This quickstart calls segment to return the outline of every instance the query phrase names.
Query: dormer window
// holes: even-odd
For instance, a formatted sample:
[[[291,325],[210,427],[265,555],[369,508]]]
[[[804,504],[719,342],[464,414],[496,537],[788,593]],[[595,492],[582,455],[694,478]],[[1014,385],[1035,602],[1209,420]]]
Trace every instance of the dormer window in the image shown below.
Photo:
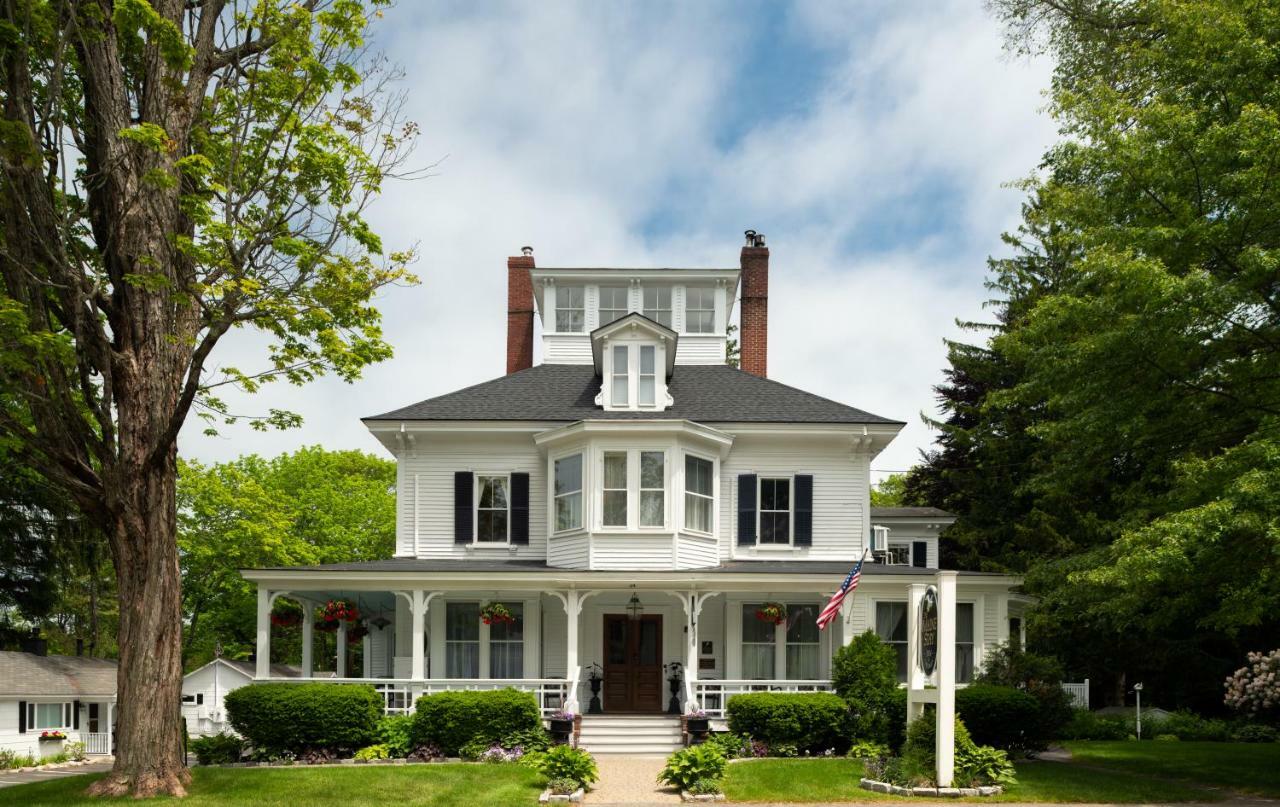
[[[613,345],[610,351],[611,360],[608,375],[610,396],[606,405],[612,409],[651,408],[657,406],[658,388],[658,349],[655,344],[632,343]]]
[[[555,305],[556,331],[564,333],[580,333],[585,331],[585,290],[583,286],[561,286],[556,289]]]
[[[627,407],[629,403],[630,374],[629,345],[617,345],[613,347],[611,403],[613,407]]]
[[[656,382],[656,347],[652,345],[639,345],[638,402],[640,406],[655,406]]]
[[[632,312],[613,322],[595,329],[591,334],[593,363],[601,380],[600,390],[594,402],[608,410],[662,411],[673,403],[667,384],[672,374],[677,338],[676,333],[637,312]]]
[[[611,287],[601,286],[599,290],[599,304],[598,309],[600,326],[608,324],[624,316],[628,311],[628,303],[629,289],[622,287]]]
[[[715,332],[715,318],[714,289],[709,287],[687,287],[685,297],[685,332],[690,333],[709,334]]]

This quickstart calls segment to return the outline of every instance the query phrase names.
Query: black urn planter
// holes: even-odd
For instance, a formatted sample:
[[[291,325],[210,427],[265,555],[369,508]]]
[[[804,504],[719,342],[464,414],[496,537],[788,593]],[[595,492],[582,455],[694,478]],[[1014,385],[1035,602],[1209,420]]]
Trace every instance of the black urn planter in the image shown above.
[[[686,725],[688,732],[692,735],[705,735],[710,731],[709,722],[709,718],[703,717],[690,717],[686,719]]]
[[[602,714],[602,706],[599,693],[602,685],[602,678],[590,678],[589,683],[592,696],[588,705],[588,714]]]
[[[550,733],[554,742],[558,744],[567,744],[572,733],[574,724],[573,719],[560,719],[554,718],[549,721],[550,725]]]
[[[667,710],[669,714],[678,715],[681,713],[681,709],[679,695],[682,679],[678,676],[673,676],[668,679],[671,696]]]

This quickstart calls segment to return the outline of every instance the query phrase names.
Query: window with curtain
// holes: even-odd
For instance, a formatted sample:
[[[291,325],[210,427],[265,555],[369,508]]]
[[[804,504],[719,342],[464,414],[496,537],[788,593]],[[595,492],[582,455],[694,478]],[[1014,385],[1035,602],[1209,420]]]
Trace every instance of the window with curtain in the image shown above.
[[[603,456],[603,525],[607,527],[627,527],[627,453],[623,451],[606,451]]]
[[[956,603],[956,635],[955,658],[956,667],[955,678],[956,683],[971,683],[973,675],[975,660],[974,637],[974,603]]]
[[[640,345],[638,385],[638,405],[643,406],[653,406],[656,402],[656,348],[651,345]]]
[[[713,461],[698,457],[686,456],[685,469],[685,503],[684,524],[686,528],[708,533],[712,532],[713,492]]]
[[[907,678],[907,602],[877,602],[876,607],[876,634],[886,643],[893,647],[897,655],[897,673],[899,682],[905,682]]]
[[[478,492],[476,525],[477,529],[476,542],[491,542],[504,543],[508,541],[509,508],[508,487],[508,478],[504,476],[477,476]]]
[[[687,287],[685,294],[685,332],[690,333],[714,333],[714,289],[707,287]]]
[[[789,544],[791,539],[791,480],[787,478],[760,478],[759,544]]]
[[[69,728],[72,724],[71,703],[28,703],[28,725],[34,729],[56,729]]]
[[[582,524],[582,454],[575,454],[555,460],[554,467],[555,529],[561,531],[580,528]]]
[[[612,350],[611,387],[611,406],[627,406],[629,401],[629,364],[628,359],[629,351],[627,345],[615,345]]]
[[[446,678],[479,678],[480,604],[475,602],[448,602],[446,606]]]
[[[774,679],[776,648],[776,626],[771,622],[756,619],[756,614],[759,604],[743,604],[742,609],[742,679]]]
[[[624,287],[599,287],[599,326],[603,326],[620,318],[628,312],[628,300],[629,290]]]
[[[555,308],[556,312],[556,329],[559,332],[576,333],[585,331],[585,290],[583,286],[558,286],[556,290]]]
[[[786,657],[786,678],[810,680],[819,678],[819,653],[820,634],[816,621],[818,614],[818,606],[813,604],[787,605]]]
[[[661,451],[642,451],[640,455],[639,524],[644,527],[661,527],[665,525],[665,453]]]
[[[523,639],[523,603],[505,603],[515,618],[515,623],[496,623],[489,625],[489,674],[491,678],[511,679],[523,677],[524,644]]]
[[[672,304],[671,300],[672,288],[667,286],[657,287],[650,286],[643,289],[643,312],[646,317],[659,323],[669,328],[672,327]]]

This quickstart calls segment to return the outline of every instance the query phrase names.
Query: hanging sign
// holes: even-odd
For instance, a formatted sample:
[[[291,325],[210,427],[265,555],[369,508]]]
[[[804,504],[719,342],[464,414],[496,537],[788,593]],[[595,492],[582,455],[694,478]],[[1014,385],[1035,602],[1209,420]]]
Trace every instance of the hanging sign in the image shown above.
[[[929,586],[925,591],[920,603],[918,642],[918,656],[920,667],[925,675],[932,675],[936,667],[938,648],[939,611],[937,590],[936,586]]]

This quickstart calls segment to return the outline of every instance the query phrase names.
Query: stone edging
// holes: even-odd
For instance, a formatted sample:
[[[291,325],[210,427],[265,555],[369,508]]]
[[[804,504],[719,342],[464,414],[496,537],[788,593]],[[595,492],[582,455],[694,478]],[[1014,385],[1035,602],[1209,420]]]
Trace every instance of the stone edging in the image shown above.
[[[866,778],[861,778],[859,783],[861,788],[869,791],[902,796],[909,796],[935,798],[988,797],[999,795],[1004,791],[1000,785],[969,788],[904,787]]]
[[[455,758],[444,758],[427,761],[411,761],[404,758],[400,758],[365,760],[356,760],[352,758],[346,758],[320,763],[308,763],[304,761],[296,761],[289,763],[256,762],[222,763],[210,765],[202,765],[197,767],[214,768],[307,768],[332,767],[358,765],[432,765],[450,763],[477,764],[484,764],[479,762],[470,762]]]
[[[79,761],[67,761],[49,764],[7,769],[2,772],[15,773],[22,773],[46,771],[77,767],[93,764],[100,762],[109,762],[113,761],[113,757],[107,756],[101,756],[94,759],[87,759]]]
[[[682,802],[697,802],[701,803],[722,802],[726,800],[726,796],[722,793],[708,794],[693,794],[683,789],[680,794]]]
[[[544,789],[539,798],[539,803],[545,804],[550,803],[582,803],[584,796],[584,789],[580,787],[571,794],[552,794],[549,789]]]

